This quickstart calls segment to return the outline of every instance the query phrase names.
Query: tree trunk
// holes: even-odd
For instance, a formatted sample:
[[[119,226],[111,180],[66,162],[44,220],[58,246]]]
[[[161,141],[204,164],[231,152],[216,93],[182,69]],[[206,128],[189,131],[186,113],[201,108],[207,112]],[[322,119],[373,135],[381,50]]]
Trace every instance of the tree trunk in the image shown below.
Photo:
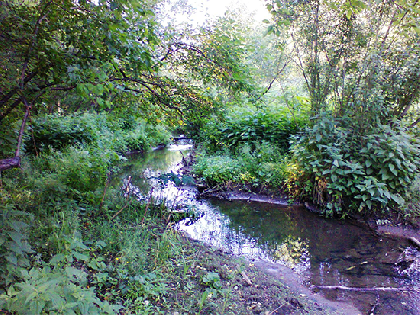
[[[30,114],[30,111],[32,107],[27,101],[25,97],[21,97],[21,98],[24,103],[26,107],[26,111],[24,117],[23,116],[21,127],[19,133],[17,146],[14,159],[12,158],[0,160],[0,172],[11,168],[20,167],[20,149],[26,124],[26,122]]]

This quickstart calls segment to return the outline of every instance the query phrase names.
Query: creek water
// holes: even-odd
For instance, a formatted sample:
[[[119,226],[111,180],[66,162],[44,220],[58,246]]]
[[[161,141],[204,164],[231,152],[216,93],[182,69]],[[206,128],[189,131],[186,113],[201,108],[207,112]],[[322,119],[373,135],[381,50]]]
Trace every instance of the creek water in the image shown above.
[[[262,261],[272,264],[282,266],[284,272],[294,273],[302,284],[322,293],[327,299],[351,303],[363,314],[420,314],[420,273],[418,269],[419,253],[406,240],[378,234],[351,221],[327,219],[310,212],[300,206],[284,206],[260,202],[232,201],[213,199],[197,200],[195,187],[189,186],[176,186],[173,181],[163,181],[158,179],[164,174],[176,174],[180,177],[180,164],[191,145],[170,145],[163,150],[157,150],[140,157],[130,158],[121,174],[123,179],[131,175],[131,184],[140,199],[150,193],[151,187],[153,196],[165,199],[169,206],[177,205],[189,209],[193,208],[200,215],[194,219],[185,219],[176,224],[176,228],[196,240],[246,258],[251,261]],[[325,288],[329,286],[339,286],[343,288],[358,288],[360,291]],[[366,292],[363,288],[386,288],[386,290],[374,290]]]

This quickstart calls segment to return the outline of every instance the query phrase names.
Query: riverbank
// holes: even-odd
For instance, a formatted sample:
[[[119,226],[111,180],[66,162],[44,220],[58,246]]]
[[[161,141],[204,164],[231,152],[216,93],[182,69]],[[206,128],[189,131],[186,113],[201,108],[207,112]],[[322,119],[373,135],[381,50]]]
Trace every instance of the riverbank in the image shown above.
[[[295,288],[300,292],[308,291],[312,294],[320,291],[332,301],[340,301],[355,302],[362,314],[368,313],[372,310],[381,314],[400,314],[402,310],[408,314],[416,314],[417,304],[417,298],[405,300],[407,292],[411,292],[410,286],[406,287],[402,282],[392,284],[384,282],[385,277],[393,277],[409,279],[416,276],[412,274],[407,277],[407,273],[416,272],[414,267],[418,265],[418,259],[409,247],[410,244],[418,244],[417,238],[419,234],[418,226],[411,222],[402,220],[396,216],[389,215],[385,217],[372,217],[352,216],[345,219],[331,219],[326,221],[335,222],[339,225],[348,226],[350,233],[347,237],[345,231],[339,233],[333,229],[325,231],[320,227],[326,234],[333,233],[334,237],[322,241],[343,244],[328,250],[319,256],[310,258],[315,262],[311,269],[310,273],[318,273],[317,268],[320,256],[325,265],[319,264],[319,273],[338,272],[337,276],[329,282],[326,275],[319,274],[320,279],[302,280],[295,270],[291,270],[278,263],[271,263],[258,259],[254,262],[265,272],[278,277],[283,281],[288,280],[287,285]],[[278,205],[286,207],[291,205],[305,207],[307,213],[312,213],[312,217],[325,217],[312,205],[289,201],[286,196],[271,191],[253,192],[250,186],[229,184],[210,187],[199,181],[198,186],[198,197],[224,208],[222,212],[229,217],[229,225],[233,224],[233,229],[253,234],[254,229],[258,240],[262,233],[270,233],[269,243],[279,234],[284,233],[285,226],[279,225],[277,231],[266,232],[271,227],[265,226],[261,231],[259,220],[264,220],[264,216],[269,215],[271,220],[279,220],[265,210],[254,208],[253,204],[257,203],[266,204],[263,208],[274,208],[283,213],[282,207],[278,209]],[[320,224],[319,220],[309,221],[305,224],[298,224],[301,229],[314,229],[309,225]],[[247,221],[252,221],[257,226],[249,226],[237,216],[245,216]],[[312,247],[323,247],[317,241],[317,235],[313,242],[308,240]],[[228,210],[238,208],[238,200],[247,205],[241,210]],[[300,218],[299,214],[286,210],[287,216]],[[381,298],[375,298],[375,293],[382,291],[395,293],[391,294],[381,294]],[[391,246],[385,244],[390,235],[394,239]],[[194,238],[202,237],[197,226]],[[357,310],[346,308],[349,315],[357,312]],[[250,215],[248,211],[255,211],[262,215]],[[210,227],[214,224],[210,222],[201,225]],[[363,274],[366,281],[357,280]],[[395,303],[403,305],[403,307],[392,307]],[[204,239],[213,239],[213,236],[204,236]],[[388,302],[394,299],[399,296],[393,303]],[[349,226],[358,226],[355,230]],[[245,248],[251,244],[244,244]],[[322,284],[325,280],[328,285]],[[365,234],[370,235],[367,239]],[[189,167],[183,171],[188,171]]]
[[[218,187],[207,187],[204,183],[199,183],[198,186],[199,189],[198,198],[215,198],[228,201],[237,200],[249,201],[288,206],[289,205],[301,205],[311,212],[323,215],[321,211],[315,206],[307,202],[292,201],[288,196],[280,191],[276,192],[266,190],[259,193],[253,192],[251,188],[244,185],[225,185]],[[409,240],[415,246],[420,248],[420,217],[416,217],[404,218],[398,215],[397,211],[390,210],[387,214],[367,216],[352,215],[348,218],[367,228],[378,234],[390,235]],[[192,170],[189,166],[183,169],[188,173]]]
[[[171,290],[168,299],[177,301],[187,309],[194,309],[194,305],[188,306],[188,303],[197,303],[196,298],[201,296],[203,300],[198,301],[199,307],[204,300],[203,306],[197,314],[262,314],[266,315],[289,314],[361,314],[357,309],[346,303],[333,302],[326,299],[319,294],[314,293],[300,284],[293,271],[275,264],[265,263],[260,261],[252,262],[214,248],[209,247],[182,235],[183,248],[186,261],[190,262],[183,285],[186,290]],[[171,314],[183,314],[182,312],[176,311]],[[174,278],[179,276],[179,271],[174,274]]]

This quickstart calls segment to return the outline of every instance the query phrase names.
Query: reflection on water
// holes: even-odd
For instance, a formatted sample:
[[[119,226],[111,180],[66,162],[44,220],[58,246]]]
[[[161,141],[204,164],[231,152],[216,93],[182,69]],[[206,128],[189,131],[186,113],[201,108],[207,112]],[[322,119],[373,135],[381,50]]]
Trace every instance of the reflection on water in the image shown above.
[[[187,219],[178,223],[177,228],[185,232],[192,238],[247,258],[265,260],[291,268],[293,272],[298,273],[308,286],[340,286],[362,288],[381,287],[419,289],[419,270],[409,271],[413,266],[409,257],[418,256],[418,252],[403,240],[383,236],[379,237],[370,231],[348,222],[325,219],[296,206],[290,207],[262,203],[250,202],[211,200],[194,200],[194,190],[190,187],[177,187],[169,182],[163,189],[154,191],[156,195],[164,196],[175,203],[179,201],[197,208],[203,214],[198,220],[192,221]],[[363,314],[420,314],[417,307],[419,298],[418,291],[382,292],[358,292],[338,290],[322,290],[326,297],[335,300],[351,301]],[[150,186],[160,186],[153,177],[159,176],[162,172],[177,172],[177,165],[184,156],[177,150],[166,150],[153,152],[142,160],[131,164],[125,172],[131,174],[133,184],[144,187],[142,191],[147,192]]]
[[[276,205],[250,202],[211,200],[202,205],[203,217],[192,225],[179,224],[179,228],[195,239],[201,240],[210,245],[225,249],[252,259],[262,259],[288,266],[301,276],[307,286],[340,286],[360,288],[382,287],[419,289],[419,278],[415,279],[400,271],[398,264],[407,248],[414,250],[404,240],[387,237],[379,237],[370,231],[347,222],[336,220],[329,220],[307,211],[301,207],[285,207]],[[360,292],[329,290],[324,290],[324,295],[333,300],[351,301],[364,313],[369,312],[374,307],[374,314],[417,314],[418,292]]]
[[[130,193],[134,193],[139,199],[144,199],[151,194],[156,200],[165,200],[168,206],[172,206],[183,200],[188,200],[194,198],[195,194],[190,187],[177,187],[174,182],[163,175],[172,174],[178,178],[182,178],[182,173],[180,169],[182,165],[182,160],[191,148],[193,144],[183,144],[181,145],[171,145],[162,150],[156,150],[140,156],[132,156],[128,157],[128,161],[123,165],[119,175],[114,180],[125,185],[129,183]]]

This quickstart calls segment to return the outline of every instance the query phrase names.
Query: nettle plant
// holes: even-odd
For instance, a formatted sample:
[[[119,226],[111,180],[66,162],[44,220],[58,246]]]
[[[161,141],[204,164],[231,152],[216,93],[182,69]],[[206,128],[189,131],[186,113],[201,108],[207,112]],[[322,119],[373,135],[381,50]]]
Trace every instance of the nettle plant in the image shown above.
[[[62,251],[51,258],[49,262],[42,261],[40,254],[32,256],[36,253],[29,242],[29,225],[25,222],[33,217],[29,214],[24,212],[3,208],[2,217],[4,227],[0,232],[0,260],[1,264],[0,291],[0,308],[12,312],[31,315],[48,313],[53,314],[116,314],[123,307],[119,305],[111,305],[106,301],[102,301],[97,297],[94,286],[90,287],[88,281],[88,274],[85,267],[80,268],[81,265],[85,265],[97,273],[106,265],[96,258],[90,258],[90,249],[76,236],[60,238]],[[100,246],[106,245],[101,242]]]
[[[305,133],[294,143],[292,151],[303,173],[300,179],[304,185],[304,194],[329,215],[336,214],[346,215],[350,211],[367,211],[380,209],[385,210],[391,207],[403,208],[405,203],[404,198],[406,191],[414,180],[420,166],[420,147],[418,141],[400,127],[378,124],[363,134],[358,131],[351,118],[336,118],[326,112],[319,116],[319,121],[313,126],[308,128]]]

